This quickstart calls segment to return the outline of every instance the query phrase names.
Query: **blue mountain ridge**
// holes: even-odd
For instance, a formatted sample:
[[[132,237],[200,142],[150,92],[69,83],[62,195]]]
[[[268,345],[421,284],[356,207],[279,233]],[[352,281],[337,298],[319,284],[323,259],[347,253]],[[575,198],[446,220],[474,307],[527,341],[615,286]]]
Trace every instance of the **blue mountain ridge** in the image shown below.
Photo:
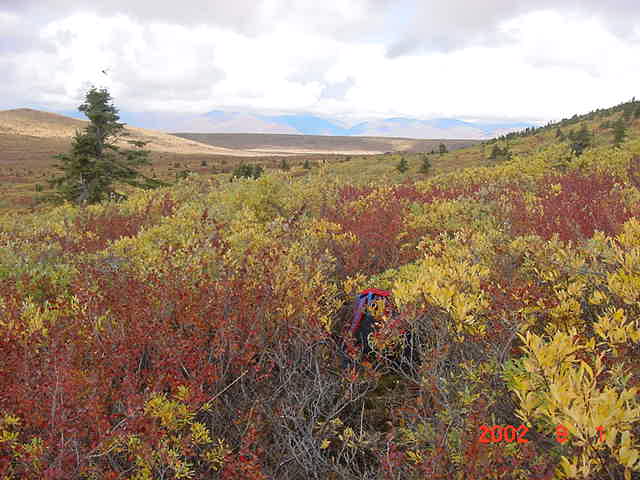
[[[256,115],[261,119],[268,122],[287,125],[295,129],[301,134],[314,135],[336,135],[347,136],[363,134],[374,122],[361,122],[351,127],[344,127],[328,119],[308,114],[298,114],[296,115],[280,115],[276,116]],[[522,129],[536,125],[530,123],[520,122],[487,123],[481,122],[468,122],[456,119],[446,118],[440,118],[428,120],[422,120],[400,117],[393,117],[375,122],[378,131],[389,131],[392,127],[380,124],[385,123],[400,126],[422,125],[445,130],[458,127],[465,127],[479,130],[490,136],[495,130],[510,129]],[[216,111],[215,116],[207,114],[208,117],[215,118],[222,112]]]

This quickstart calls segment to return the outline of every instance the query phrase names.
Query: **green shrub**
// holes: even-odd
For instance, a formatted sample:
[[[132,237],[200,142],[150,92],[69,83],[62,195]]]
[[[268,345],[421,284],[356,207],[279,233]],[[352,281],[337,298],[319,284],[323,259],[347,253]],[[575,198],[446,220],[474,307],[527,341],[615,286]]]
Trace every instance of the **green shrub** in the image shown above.
[[[259,165],[241,164],[232,172],[231,179],[232,180],[235,178],[251,178],[256,179],[260,177],[263,172],[263,168]]]

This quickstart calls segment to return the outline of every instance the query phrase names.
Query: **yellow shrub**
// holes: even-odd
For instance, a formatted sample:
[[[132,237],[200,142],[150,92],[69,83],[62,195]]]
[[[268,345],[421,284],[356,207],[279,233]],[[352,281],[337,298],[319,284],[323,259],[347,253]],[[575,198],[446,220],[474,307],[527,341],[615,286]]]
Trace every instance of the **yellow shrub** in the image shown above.
[[[550,427],[562,425],[570,431],[572,444],[578,448],[578,454],[571,458],[563,458],[559,473],[569,478],[589,475],[604,466],[602,453],[605,446],[610,448],[613,458],[628,471],[640,471],[640,445],[630,432],[640,420],[640,404],[637,397],[639,389],[634,387],[601,385],[597,378],[603,375],[618,377],[624,366],[615,371],[607,370],[600,357],[595,352],[595,339],[580,342],[577,330],[573,328],[565,332],[558,331],[548,342],[538,335],[528,332],[521,336],[526,354],[521,363],[521,369],[511,373],[511,387],[521,402],[517,414],[525,422],[542,422]],[[599,429],[604,431],[606,442],[599,441]],[[585,352],[593,361],[584,361],[580,352]]]

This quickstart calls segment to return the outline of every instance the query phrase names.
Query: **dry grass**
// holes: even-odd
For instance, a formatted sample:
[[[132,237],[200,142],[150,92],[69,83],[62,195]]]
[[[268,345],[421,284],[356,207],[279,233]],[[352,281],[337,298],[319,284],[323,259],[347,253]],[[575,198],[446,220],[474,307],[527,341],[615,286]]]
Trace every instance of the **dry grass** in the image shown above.
[[[16,109],[12,110],[0,111],[0,133],[6,135],[12,135],[34,137],[44,139],[70,139],[77,131],[85,128],[89,122],[56,114],[30,109]],[[260,154],[239,149],[233,149],[203,144],[192,140],[181,138],[162,132],[127,126],[126,130],[129,135],[117,143],[122,146],[128,146],[126,140],[143,141],[149,142],[145,148],[152,151],[188,154],[230,155],[252,157]]]

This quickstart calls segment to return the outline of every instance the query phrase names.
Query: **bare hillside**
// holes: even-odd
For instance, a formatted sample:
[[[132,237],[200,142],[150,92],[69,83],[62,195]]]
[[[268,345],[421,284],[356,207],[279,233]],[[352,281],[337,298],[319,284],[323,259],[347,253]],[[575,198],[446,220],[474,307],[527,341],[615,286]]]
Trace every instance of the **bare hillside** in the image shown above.
[[[0,111],[0,133],[5,140],[12,136],[33,137],[41,139],[71,139],[76,130],[85,128],[88,122],[52,113],[31,109],[19,109]],[[200,154],[246,156],[256,156],[257,153],[216,146],[174,136],[166,133],[134,127],[126,126],[126,131],[130,134],[119,142],[123,146],[128,146],[125,140],[139,140],[149,142],[145,148],[151,151],[184,154]]]

